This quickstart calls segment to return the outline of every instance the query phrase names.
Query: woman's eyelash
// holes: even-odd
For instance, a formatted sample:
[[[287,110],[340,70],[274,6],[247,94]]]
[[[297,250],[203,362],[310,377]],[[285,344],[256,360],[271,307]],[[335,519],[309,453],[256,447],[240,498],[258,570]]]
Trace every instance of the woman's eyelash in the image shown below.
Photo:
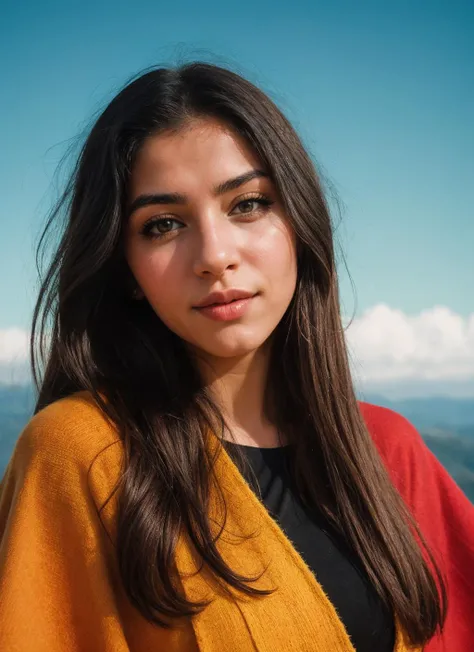
[[[164,217],[154,217],[145,222],[140,231],[140,232],[145,238],[154,239],[161,239],[178,229],[171,230],[161,233],[152,233],[152,229],[167,222],[172,223],[183,224],[175,218],[163,216]],[[260,210],[263,210],[271,206],[274,202],[265,195],[252,195],[250,196],[241,198],[232,209],[231,214],[241,205],[244,204],[254,203],[259,204]],[[256,209],[248,212],[236,213],[242,216],[254,214]]]
[[[162,217],[158,218],[154,217],[145,222],[140,232],[144,237],[149,238],[153,238],[155,239],[164,237],[172,231],[168,231],[163,233],[152,233],[152,230],[155,226],[163,224],[166,222],[171,222],[180,223],[178,220],[170,217]]]
[[[236,208],[242,204],[250,203],[254,202],[258,204],[263,208],[267,208],[273,204],[274,202],[264,195],[257,195],[259,196],[252,195],[254,196],[243,197],[239,201],[234,207],[231,212],[232,213]],[[245,212],[240,214],[245,215]]]

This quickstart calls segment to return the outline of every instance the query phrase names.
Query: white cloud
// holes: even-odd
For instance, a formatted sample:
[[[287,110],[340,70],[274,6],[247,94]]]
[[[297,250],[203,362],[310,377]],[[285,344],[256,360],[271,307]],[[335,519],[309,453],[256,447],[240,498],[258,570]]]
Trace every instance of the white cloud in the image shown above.
[[[0,382],[11,384],[28,382],[30,377],[28,356],[29,354],[29,334],[24,330],[17,328],[9,328],[11,329],[0,330]]]
[[[4,330],[0,330],[0,363],[6,363],[18,360],[25,360],[28,354],[29,338],[27,331],[17,328],[12,328]]]
[[[444,393],[460,396],[474,395],[474,313],[465,319],[445,306],[437,306],[416,315],[408,315],[385,304],[377,304],[347,326],[346,335],[354,378],[368,391],[390,392],[402,396]]]
[[[474,312],[466,319],[444,306],[435,306],[416,315],[408,315],[383,303],[370,308],[346,328],[346,337],[354,379],[358,387],[365,391],[389,394],[392,398],[441,394],[456,396],[474,396]],[[29,334],[24,330],[12,328],[0,332],[0,382],[25,382],[28,378],[28,358]]]

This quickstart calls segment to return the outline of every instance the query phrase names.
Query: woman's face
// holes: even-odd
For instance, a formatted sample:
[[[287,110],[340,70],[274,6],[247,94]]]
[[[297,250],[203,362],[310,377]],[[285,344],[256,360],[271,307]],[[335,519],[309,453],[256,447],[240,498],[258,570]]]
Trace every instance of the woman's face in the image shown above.
[[[126,259],[143,295],[163,322],[188,344],[209,356],[225,358],[246,355],[256,350],[266,341],[282,318],[295,291],[297,272],[294,236],[285,216],[277,191],[258,159],[243,139],[217,121],[205,119],[194,122],[177,132],[169,132],[147,139],[140,151],[133,170],[130,187],[129,216],[126,232]],[[202,308],[203,302],[214,306]]]

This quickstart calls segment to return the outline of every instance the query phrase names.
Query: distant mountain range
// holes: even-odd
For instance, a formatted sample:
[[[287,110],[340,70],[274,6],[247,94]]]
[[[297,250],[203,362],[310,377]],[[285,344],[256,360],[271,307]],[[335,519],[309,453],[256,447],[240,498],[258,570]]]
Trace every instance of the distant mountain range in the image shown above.
[[[416,398],[396,400],[391,400],[381,395],[373,394],[367,394],[359,398],[365,401],[390,408],[404,415],[418,430],[429,429],[446,429],[455,428],[461,431],[466,430],[467,434],[472,431],[474,423],[474,397],[462,399],[439,396],[426,398]]]
[[[474,504],[474,399],[459,399],[443,397],[409,399],[393,401],[381,395],[371,394],[364,394],[360,400],[390,408],[406,417],[420,432],[428,446],[466,494]],[[31,416],[34,404],[34,392],[31,385],[11,386],[0,384],[0,478],[2,477],[13,450],[17,438]]]

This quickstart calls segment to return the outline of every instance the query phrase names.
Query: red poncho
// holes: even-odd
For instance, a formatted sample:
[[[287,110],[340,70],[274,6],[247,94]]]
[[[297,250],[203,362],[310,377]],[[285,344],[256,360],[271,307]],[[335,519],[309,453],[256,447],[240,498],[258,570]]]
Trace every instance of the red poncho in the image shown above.
[[[395,485],[413,514],[447,582],[448,598],[448,613],[443,635],[436,637],[425,646],[425,652],[474,652],[474,507],[449,474],[428,448],[414,426],[400,414],[388,409],[361,402],[360,407],[367,425]]]

